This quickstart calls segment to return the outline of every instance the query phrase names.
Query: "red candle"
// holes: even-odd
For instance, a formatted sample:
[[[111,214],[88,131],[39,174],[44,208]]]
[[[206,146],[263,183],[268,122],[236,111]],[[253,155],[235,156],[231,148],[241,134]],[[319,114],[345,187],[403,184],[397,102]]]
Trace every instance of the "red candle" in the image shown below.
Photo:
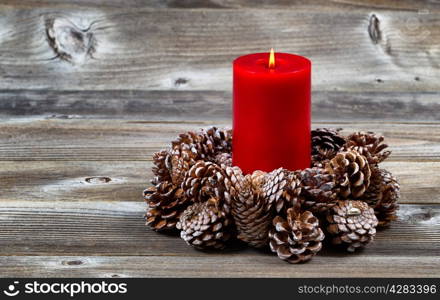
[[[310,166],[311,158],[310,130],[311,122],[311,62],[307,58],[292,54],[280,53],[269,53],[259,53],[242,56],[233,61],[233,165],[239,166],[246,175],[256,170],[269,171],[281,167],[291,170],[303,169]]]

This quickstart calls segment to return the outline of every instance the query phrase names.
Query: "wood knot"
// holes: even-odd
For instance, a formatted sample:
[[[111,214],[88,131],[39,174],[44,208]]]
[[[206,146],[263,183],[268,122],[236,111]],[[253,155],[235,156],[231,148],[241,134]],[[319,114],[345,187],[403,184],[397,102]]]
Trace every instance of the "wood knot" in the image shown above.
[[[81,28],[68,19],[64,18],[48,18],[45,23],[48,42],[58,58],[69,62],[73,64],[80,64],[85,62],[89,58],[93,58],[94,52],[95,54],[97,42],[90,26],[87,28]]]
[[[111,178],[102,176],[97,176],[95,177],[89,177],[85,178],[85,180],[87,183],[94,184],[98,184],[107,183],[111,181]]]
[[[378,18],[375,14],[372,14],[370,17],[369,21],[368,30],[369,35],[374,44],[378,44],[382,39],[382,34],[380,28],[380,22]]]

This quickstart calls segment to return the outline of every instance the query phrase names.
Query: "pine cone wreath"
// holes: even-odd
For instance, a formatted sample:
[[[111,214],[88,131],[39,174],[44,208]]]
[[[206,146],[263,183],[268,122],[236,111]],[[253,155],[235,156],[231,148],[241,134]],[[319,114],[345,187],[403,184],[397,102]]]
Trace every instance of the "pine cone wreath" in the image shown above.
[[[159,183],[155,186],[149,188],[144,191],[144,198],[147,203],[146,224],[156,231],[171,230],[175,229],[176,224],[182,212],[188,205],[188,199],[181,188],[176,186],[169,182],[166,181]]]
[[[388,171],[383,169],[373,168],[370,187],[368,188],[363,197],[363,200],[367,202],[374,210],[379,222],[378,227],[385,227],[389,225],[391,221],[397,220],[396,212],[398,208],[398,204],[397,202],[400,197],[400,186],[396,178]]]
[[[256,171],[251,175],[247,175],[243,177],[243,182],[241,192],[238,197],[235,197],[232,203],[232,212],[238,233],[238,238],[253,247],[260,248],[266,246],[268,243],[268,234],[274,214],[271,203],[266,198],[262,196],[262,186],[266,173],[261,171]]]
[[[340,190],[339,195],[344,198],[357,198],[361,197],[369,186],[370,182],[371,171],[368,163],[365,157],[354,150],[352,150],[345,152],[340,152],[326,164],[325,168],[328,173],[335,175],[337,184]]]
[[[314,214],[319,215],[325,213],[329,207],[333,206],[339,190],[336,187],[335,176],[326,172],[323,168],[308,168],[298,172],[298,175],[301,181],[301,193],[302,209],[311,211]]]
[[[327,214],[326,221],[326,230],[330,238],[332,244],[346,247],[349,252],[353,252],[358,248],[363,247],[374,239],[378,222],[373,209],[368,206],[364,201],[358,201],[347,200],[345,201],[338,201],[336,205],[330,208]]]
[[[346,142],[344,138],[339,133],[340,129],[318,128],[311,131],[312,145],[312,162],[320,162],[333,158],[334,156]]]
[[[309,211],[299,212],[299,210],[294,208],[289,208],[287,211],[287,217],[285,220],[283,217],[277,216],[273,219],[273,227],[270,231],[269,236],[271,251],[277,253],[279,258],[290,263],[296,263],[308,261],[322,249],[322,241],[325,236],[320,228],[318,219]]]
[[[277,213],[285,214],[288,208],[293,207],[300,205],[300,195],[301,191],[300,180],[295,173],[282,168],[279,168],[267,174],[264,179],[264,183],[262,185],[262,196],[267,199],[270,205],[274,204]]]
[[[341,246],[352,252],[368,244],[375,236],[377,226],[385,226],[396,219],[397,201],[400,195],[400,186],[390,172],[379,168],[378,164],[390,155],[383,137],[370,132],[356,132],[345,138],[335,129],[319,128],[312,131],[312,167],[303,170],[291,171],[281,168],[269,172],[257,171],[245,176],[239,167],[232,166],[232,131],[212,127],[198,132],[189,131],[181,135],[171,143],[171,148],[162,150],[153,155],[154,186],[144,191],[144,198],[147,203],[146,224],[157,231],[180,230],[181,237],[190,245],[199,249],[222,249],[233,236],[259,249],[267,245],[282,259],[291,263],[303,262],[310,259],[320,251],[324,237],[318,219],[332,244]]]
[[[389,146],[383,142],[385,137],[376,134],[372,132],[355,132],[347,137],[347,141],[343,148],[346,150],[352,149],[365,156],[367,160],[370,165],[376,165],[381,162],[385,160],[391,153],[391,151],[383,151]]]
[[[181,238],[188,244],[200,250],[211,249],[222,249],[226,246],[226,242],[230,239],[232,230],[230,218],[221,208],[217,199],[211,198],[202,203],[195,203],[189,206],[181,215],[177,224],[177,228],[181,230]]]

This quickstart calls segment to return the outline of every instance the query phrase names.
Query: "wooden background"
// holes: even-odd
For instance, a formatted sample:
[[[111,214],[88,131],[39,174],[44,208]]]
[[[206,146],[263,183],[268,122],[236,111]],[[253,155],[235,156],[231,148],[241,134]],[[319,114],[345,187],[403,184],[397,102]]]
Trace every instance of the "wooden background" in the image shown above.
[[[298,0],[145,0],[0,0],[0,276],[92,276],[113,277],[136,276],[235,276],[272,276],[276,277],[353,276],[440,276],[440,1],[321,0],[314,1]],[[378,232],[376,241],[362,252],[352,255],[325,250],[308,264],[288,265],[269,253],[250,249],[232,249],[226,252],[205,253],[191,249],[180,239],[155,233],[144,227],[143,215],[145,208],[141,194],[151,178],[151,154],[163,147],[180,132],[212,125],[231,126],[231,60],[242,54],[267,51],[270,47],[307,56],[313,61],[313,126],[345,127],[345,132],[356,130],[372,130],[385,134],[394,153],[384,165],[398,177],[402,185],[400,218],[390,229]]]

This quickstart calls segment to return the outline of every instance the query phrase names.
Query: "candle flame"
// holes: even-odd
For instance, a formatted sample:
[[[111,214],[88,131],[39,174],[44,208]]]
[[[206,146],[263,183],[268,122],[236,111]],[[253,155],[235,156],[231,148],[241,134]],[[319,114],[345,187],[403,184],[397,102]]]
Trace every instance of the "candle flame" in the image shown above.
[[[275,55],[274,50],[275,49],[271,48],[269,58],[269,65],[268,63],[269,68],[274,68],[275,66]]]

